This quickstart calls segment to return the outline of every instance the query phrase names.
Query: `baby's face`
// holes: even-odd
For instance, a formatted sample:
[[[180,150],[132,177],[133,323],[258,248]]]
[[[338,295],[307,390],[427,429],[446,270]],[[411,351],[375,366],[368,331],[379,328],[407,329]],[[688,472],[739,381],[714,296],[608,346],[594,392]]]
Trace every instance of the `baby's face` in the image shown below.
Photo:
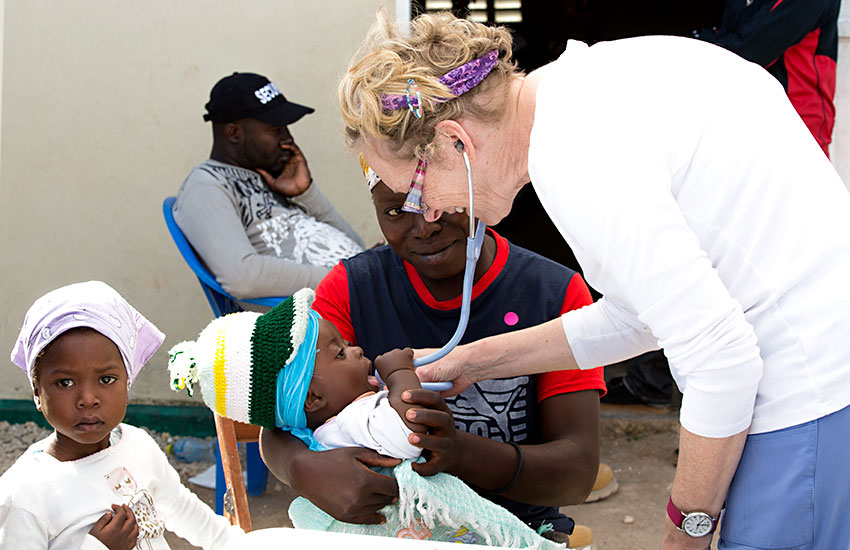
[[[68,331],[57,338],[39,360],[39,374],[34,390],[38,408],[56,431],[55,456],[61,460],[72,460],[88,456],[107,447],[111,430],[121,422],[125,414],[128,401],[127,374],[122,357],[117,347],[110,339],[91,329]]]
[[[371,370],[371,361],[363,355],[363,351],[360,347],[348,345],[331,322],[321,318],[319,322],[315,367],[311,387],[317,384],[321,385],[327,399],[329,408],[336,413],[364,393],[376,390],[369,383],[367,378]]]

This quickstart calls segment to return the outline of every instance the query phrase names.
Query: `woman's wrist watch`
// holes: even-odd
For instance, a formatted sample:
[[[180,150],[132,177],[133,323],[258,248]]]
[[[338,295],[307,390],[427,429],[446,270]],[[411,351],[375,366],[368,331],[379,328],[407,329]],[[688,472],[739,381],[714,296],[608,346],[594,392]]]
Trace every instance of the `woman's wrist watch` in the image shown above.
[[[672,497],[668,500],[667,511],[668,515],[675,527],[691,537],[701,537],[712,534],[716,530],[717,519],[704,512],[699,512],[683,513],[673,504]]]

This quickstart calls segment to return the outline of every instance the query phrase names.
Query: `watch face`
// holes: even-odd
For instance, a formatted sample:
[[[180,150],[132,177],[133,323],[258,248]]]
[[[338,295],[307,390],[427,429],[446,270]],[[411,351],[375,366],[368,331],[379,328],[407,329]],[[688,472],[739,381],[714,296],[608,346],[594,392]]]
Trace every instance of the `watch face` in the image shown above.
[[[689,535],[693,537],[701,537],[709,534],[713,528],[713,519],[707,514],[699,512],[695,512],[687,515],[684,518],[681,525],[681,529]]]

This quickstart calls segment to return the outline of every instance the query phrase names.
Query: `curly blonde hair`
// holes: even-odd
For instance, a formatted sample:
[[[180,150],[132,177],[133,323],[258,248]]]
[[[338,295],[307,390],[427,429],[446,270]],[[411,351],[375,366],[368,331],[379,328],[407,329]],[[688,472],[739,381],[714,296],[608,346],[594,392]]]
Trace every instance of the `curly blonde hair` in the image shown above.
[[[345,125],[345,138],[347,147],[354,147],[363,136],[388,139],[392,148],[423,159],[434,153],[435,125],[441,121],[469,116],[488,121],[498,120],[503,114],[510,82],[519,73],[512,59],[512,42],[510,33],[505,27],[492,27],[458,18],[447,12],[426,13],[418,16],[411,22],[409,34],[404,33],[389,17],[382,8],[361,46],[351,61],[339,84],[339,100]],[[446,73],[493,50],[499,50],[499,59],[489,75],[477,87],[450,101],[439,101],[453,95],[438,79]],[[381,98],[383,94],[404,95],[411,77],[415,80],[421,95],[423,116],[417,119],[407,108],[388,112],[382,108]]]

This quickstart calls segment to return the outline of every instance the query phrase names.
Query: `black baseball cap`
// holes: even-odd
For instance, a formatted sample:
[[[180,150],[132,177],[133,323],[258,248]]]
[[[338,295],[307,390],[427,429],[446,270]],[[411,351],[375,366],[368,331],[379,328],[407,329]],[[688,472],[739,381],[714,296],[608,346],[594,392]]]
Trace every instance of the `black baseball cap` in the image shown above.
[[[235,72],[231,75],[223,78],[217,82],[210,92],[210,100],[205,106],[208,112],[203,115],[204,120],[216,123],[224,123],[246,118],[253,118],[273,125],[286,126],[297,121],[305,115],[315,112],[313,108],[289,102],[275,85],[264,76],[252,73],[243,73]]]

